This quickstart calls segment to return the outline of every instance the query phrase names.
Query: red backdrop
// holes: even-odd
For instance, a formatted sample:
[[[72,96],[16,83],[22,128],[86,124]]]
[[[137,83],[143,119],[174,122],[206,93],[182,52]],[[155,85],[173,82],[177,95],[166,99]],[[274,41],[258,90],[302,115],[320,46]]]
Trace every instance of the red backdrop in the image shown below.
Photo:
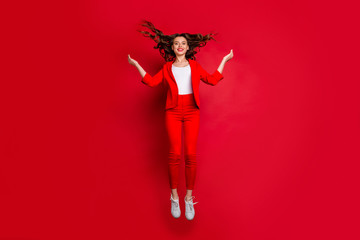
[[[128,2],[103,0],[58,2],[34,1],[1,3],[2,36],[1,92],[0,239],[142,239],[146,237],[169,239],[358,239],[359,189],[358,173],[360,121],[358,60],[359,56],[357,6],[347,1],[224,1],[190,2],[142,1]],[[220,34],[197,54],[197,59],[208,72],[214,72],[223,57],[233,48],[234,58],[226,64],[221,82],[214,87],[200,83],[201,121],[198,145],[198,171],[195,185],[196,217],[190,223],[183,214],[180,219],[174,219],[170,213],[170,197],[166,157],[168,145],[164,125],[165,92],[162,86],[151,88],[141,83],[141,77],[137,70],[127,62],[127,53],[151,74],[155,74],[164,63],[153,41],[136,32],[142,19],[151,21],[166,34],[186,32],[206,34],[216,30]],[[182,214],[185,189],[184,165],[182,161],[180,192]]]

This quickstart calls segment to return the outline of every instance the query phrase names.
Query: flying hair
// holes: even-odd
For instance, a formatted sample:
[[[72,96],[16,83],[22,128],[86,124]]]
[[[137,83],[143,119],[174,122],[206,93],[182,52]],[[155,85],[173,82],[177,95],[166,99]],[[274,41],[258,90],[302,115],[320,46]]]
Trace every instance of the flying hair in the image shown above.
[[[146,20],[142,20],[141,26],[148,28],[151,31],[144,31],[138,30],[143,36],[148,37],[155,41],[157,44],[153,49],[159,49],[160,55],[167,61],[173,61],[176,57],[175,53],[172,49],[173,42],[176,37],[181,36],[187,40],[187,44],[189,45],[189,49],[186,53],[185,57],[188,59],[196,60],[195,56],[200,50],[200,48],[204,47],[208,41],[212,40],[217,41],[212,37],[218,34],[216,33],[211,33],[204,35],[198,33],[194,34],[186,33],[177,33],[170,35],[166,35],[161,31],[154,26],[151,22]]]

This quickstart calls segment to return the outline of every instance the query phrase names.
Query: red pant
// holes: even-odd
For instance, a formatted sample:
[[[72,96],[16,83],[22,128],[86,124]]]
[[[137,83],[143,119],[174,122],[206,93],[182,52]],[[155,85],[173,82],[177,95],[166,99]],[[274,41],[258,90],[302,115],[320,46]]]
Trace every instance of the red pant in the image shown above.
[[[165,115],[165,122],[170,144],[168,160],[170,188],[175,190],[178,186],[179,171],[181,151],[181,140],[182,126],[184,126],[184,138],[185,166],[186,188],[193,191],[196,174],[196,148],[199,129],[200,115],[200,111],[196,106],[193,92],[192,94],[178,95],[178,107],[166,110]]]

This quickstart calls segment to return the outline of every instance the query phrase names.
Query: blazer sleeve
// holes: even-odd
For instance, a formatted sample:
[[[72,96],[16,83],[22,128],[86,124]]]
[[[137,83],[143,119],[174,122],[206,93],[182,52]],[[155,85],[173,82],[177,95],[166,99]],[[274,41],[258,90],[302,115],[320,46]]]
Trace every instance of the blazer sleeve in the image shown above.
[[[218,82],[224,78],[224,77],[217,69],[213,74],[209,74],[206,70],[203,69],[199,63],[198,62],[198,67],[200,75],[200,79],[204,82],[209,85],[215,86]]]
[[[152,76],[148,73],[146,71],[146,73],[142,79],[141,82],[151,87],[154,87],[158,85],[163,81],[164,75],[163,70],[164,68],[161,69],[161,70],[157,72],[154,76]]]

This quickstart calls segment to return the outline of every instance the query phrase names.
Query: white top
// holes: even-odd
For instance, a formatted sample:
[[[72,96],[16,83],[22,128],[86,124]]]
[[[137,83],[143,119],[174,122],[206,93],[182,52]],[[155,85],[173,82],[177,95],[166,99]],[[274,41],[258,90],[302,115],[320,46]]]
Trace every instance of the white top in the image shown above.
[[[175,67],[173,64],[172,66],[172,72],[175,78],[178,88],[179,91],[178,94],[181,95],[193,93],[192,85],[191,80],[191,70],[190,65],[188,65],[184,67]]]

